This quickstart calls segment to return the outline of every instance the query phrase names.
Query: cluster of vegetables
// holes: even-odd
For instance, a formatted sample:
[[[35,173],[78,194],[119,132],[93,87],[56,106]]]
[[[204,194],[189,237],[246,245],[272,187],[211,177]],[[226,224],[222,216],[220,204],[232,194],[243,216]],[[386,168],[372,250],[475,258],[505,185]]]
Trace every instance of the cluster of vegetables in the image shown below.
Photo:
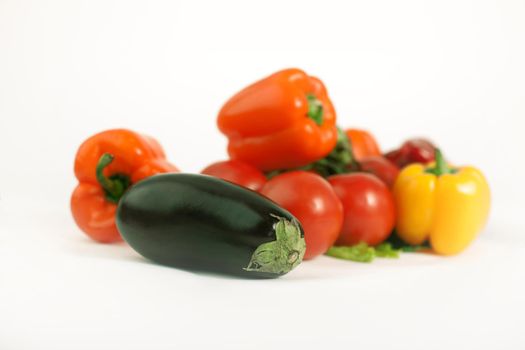
[[[114,242],[124,238],[137,252],[156,262],[185,269],[217,272],[243,276],[269,278],[287,273],[305,259],[312,259],[322,254],[366,263],[377,257],[397,257],[400,251],[426,250],[445,255],[457,254],[466,248],[485,224],[490,208],[490,189],[481,172],[472,167],[455,167],[448,165],[439,149],[425,139],[406,140],[398,149],[383,154],[373,136],[364,130],[354,129],[343,130],[337,127],[335,111],[322,82],[298,69],[288,69],[276,73],[245,88],[228,100],[219,112],[218,127],[228,138],[229,159],[211,164],[199,174],[183,174],[167,160],[160,145],[152,138],[124,129],[105,131],[89,138],[80,147],[75,160],[75,174],[80,181],[71,198],[72,213],[79,227],[98,242]]]

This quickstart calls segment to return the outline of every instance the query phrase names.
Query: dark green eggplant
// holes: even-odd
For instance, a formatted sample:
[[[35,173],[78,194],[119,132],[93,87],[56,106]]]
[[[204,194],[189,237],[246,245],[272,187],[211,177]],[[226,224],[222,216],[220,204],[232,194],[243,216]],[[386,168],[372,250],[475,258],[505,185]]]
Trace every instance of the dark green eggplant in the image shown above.
[[[153,176],[138,183],[128,190],[120,200],[117,212],[117,226],[123,238],[133,249],[146,258],[161,264],[193,271],[201,271],[253,278],[273,278],[288,273],[301,262],[305,251],[304,232],[298,221],[290,213],[262,195],[229,182],[209,176],[192,174],[164,174]]]

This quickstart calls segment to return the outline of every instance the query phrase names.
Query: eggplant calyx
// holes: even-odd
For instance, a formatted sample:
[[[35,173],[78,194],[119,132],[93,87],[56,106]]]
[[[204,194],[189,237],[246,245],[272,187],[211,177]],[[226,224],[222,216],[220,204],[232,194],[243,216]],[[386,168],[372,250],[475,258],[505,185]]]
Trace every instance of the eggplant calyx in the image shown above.
[[[269,214],[278,220],[274,226],[276,240],[259,245],[253,254],[250,261],[244,270],[279,274],[284,274],[290,271],[298,265],[303,259],[306,247],[304,237],[301,236],[301,229],[297,220],[291,220],[275,215]]]

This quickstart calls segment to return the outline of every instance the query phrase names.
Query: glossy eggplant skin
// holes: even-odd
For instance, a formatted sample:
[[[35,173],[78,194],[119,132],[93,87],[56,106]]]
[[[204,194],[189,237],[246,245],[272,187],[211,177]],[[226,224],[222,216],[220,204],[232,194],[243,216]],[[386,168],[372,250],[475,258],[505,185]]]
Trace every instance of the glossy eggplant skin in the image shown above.
[[[287,223],[293,222],[304,247],[304,233],[298,222],[290,213],[260,194],[226,181],[204,175],[178,173],[155,175],[138,183],[128,190],[120,200],[117,212],[117,226],[123,238],[133,249],[146,258],[161,264],[192,271],[202,271],[251,278],[275,278],[289,271],[258,271],[254,269],[247,269],[248,265],[258,268],[258,264],[250,264],[257,249],[263,244],[276,241],[276,224],[282,220]],[[290,269],[294,268],[302,259],[305,250],[298,248],[299,260]]]

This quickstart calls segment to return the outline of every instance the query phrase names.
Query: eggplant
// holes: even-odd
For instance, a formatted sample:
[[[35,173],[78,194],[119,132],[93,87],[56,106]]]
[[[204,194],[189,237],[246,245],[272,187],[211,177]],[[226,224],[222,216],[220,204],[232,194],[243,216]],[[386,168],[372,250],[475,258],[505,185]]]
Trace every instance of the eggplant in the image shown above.
[[[116,220],[118,229],[124,240],[143,257],[160,264],[191,271],[200,271],[252,278],[273,278],[286,274],[301,263],[306,248],[303,229],[297,219],[288,212],[269,199],[251,190],[217,178],[205,175],[176,173],[156,175],[141,181],[129,189],[120,200],[117,210]]]

